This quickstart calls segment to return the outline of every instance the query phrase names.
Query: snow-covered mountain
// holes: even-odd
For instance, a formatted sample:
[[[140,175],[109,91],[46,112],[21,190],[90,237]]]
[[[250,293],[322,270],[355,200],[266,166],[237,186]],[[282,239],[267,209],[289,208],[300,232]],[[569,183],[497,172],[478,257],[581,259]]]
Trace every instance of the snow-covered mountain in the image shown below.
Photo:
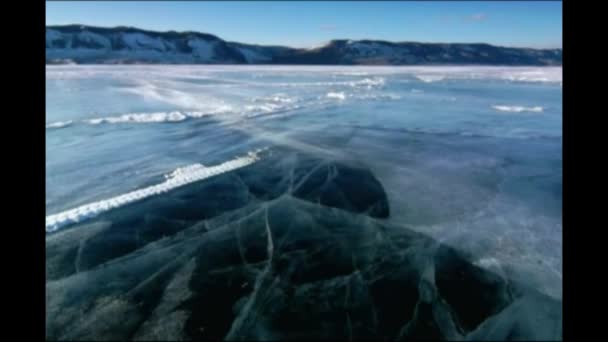
[[[300,49],[278,46],[263,46],[225,41],[214,35],[196,32],[155,32],[129,27],[104,28],[81,25],[68,25],[64,26],[46,26],[46,60],[48,64],[61,63],[96,64],[159,63],[194,64],[311,64],[368,65],[468,64],[499,65],[562,65],[562,49],[540,49],[498,47],[487,44],[451,44],[404,42],[398,43],[373,40],[333,40],[327,44],[313,49]]]

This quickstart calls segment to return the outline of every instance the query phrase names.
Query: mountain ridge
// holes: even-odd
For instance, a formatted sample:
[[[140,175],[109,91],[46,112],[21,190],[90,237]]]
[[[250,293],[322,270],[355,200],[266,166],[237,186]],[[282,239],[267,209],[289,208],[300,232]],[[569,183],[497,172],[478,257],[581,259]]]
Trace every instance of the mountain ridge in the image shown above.
[[[486,65],[554,65],[562,65],[562,49],[543,49],[504,47],[483,43],[436,43],[404,41],[398,42],[368,39],[355,40],[345,39],[333,39],[324,45],[313,48],[300,48],[272,45],[262,45],[227,41],[213,34],[193,31],[154,31],[125,26],[109,27],[99,27],[76,24],[69,25],[46,25],[46,64],[63,64],[68,63],[85,64],[270,64],[335,65],[469,65],[473,64]]]

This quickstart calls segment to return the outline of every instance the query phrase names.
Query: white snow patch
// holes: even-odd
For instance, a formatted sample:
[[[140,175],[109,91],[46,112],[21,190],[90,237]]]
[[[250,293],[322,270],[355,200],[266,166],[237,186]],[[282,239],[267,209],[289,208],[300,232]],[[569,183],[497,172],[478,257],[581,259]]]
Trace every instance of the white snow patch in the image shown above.
[[[373,88],[374,87],[381,86],[385,84],[385,78],[379,77],[374,77],[372,78],[366,78],[356,81],[354,81],[348,82],[346,83],[352,87],[363,87],[369,89]],[[341,83],[339,82],[335,82],[336,85]]]
[[[345,93],[343,92],[330,92],[326,94],[327,99],[328,98],[332,98],[340,100],[344,100],[346,97]]]
[[[278,93],[270,96],[258,97],[255,98],[251,101],[256,102],[265,102],[284,103],[292,103],[296,102],[296,98],[290,97],[282,93]]]
[[[80,222],[88,218],[93,217],[103,212],[156,195],[161,194],[182,186],[227,172],[255,163],[260,159],[258,154],[266,149],[260,149],[255,151],[249,152],[246,156],[238,157],[234,159],[212,167],[206,167],[200,164],[196,164],[181,168],[176,170],[170,174],[165,176],[166,180],[160,184],[129,192],[122,195],[88,204],[56,214],[50,215],[46,217],[46,231],[51,232],[55,231],[68,224]]]
[[[121,123],[153,123],[176,122],[180,122],[188,119],[189,118],[199,118],[217,113],[211,113],[213,112],[190,111],[173,111],[169,112],[139,113],[132,113],[115,116],[96,118],[86,120],[87,123],[97,125],[95,124],[108,123],[112,124]]]
[[[440,81],[444,79],[446,77],[442,75],[416,75],[416,78],[426,83],[428,83]]]
[[[74,122],[71,120],[67,120],[69,121],[61,121],[50,123],[46,125],[46,128],[62,128],[70,125]]]
[[[273,112],[282,109],[283,107],[277,104],[271,103],[264,103],[266,104],[256,105],[246,105],[245,107],[245,111],[248,112],[261,112],[259,111],[266,112]]]
[[[144,113],[126,114],[114,117],[110,117],[98,118],[87,120],[90,124],[113,123],[129,123],[127,122],[143,123],[175,122],[187,120],[187,116],[180,112],[176,111],[172,112]]]
[[[515,113],[524,112],[543,112],[544,108],[540,106],[529,107],[521,106],[496,105],[495,105],[491,107],[498,111],[509,112],[517,112]]]

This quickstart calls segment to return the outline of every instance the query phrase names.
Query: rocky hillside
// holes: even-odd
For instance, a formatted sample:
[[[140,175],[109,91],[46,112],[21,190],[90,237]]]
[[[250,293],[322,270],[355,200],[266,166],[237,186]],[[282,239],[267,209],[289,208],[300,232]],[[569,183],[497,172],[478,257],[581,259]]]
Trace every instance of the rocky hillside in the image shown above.
[[[562,65],[562,49],[548,49],[510,48],[481,44],[453,43],[449,44],[408,42],[392,42],[373,40],[333,40],[327,44],[313,49],[301,49],[279,46],[266,46],[229,42],[210,34],[195,32],[155,32],[129,27],[104,28],[80,25],[68,25],[64,26],[46,26],[46,64],[61,64],[65,63],[92,64],[164,63],[171,64],[252,64],[385,65]]]

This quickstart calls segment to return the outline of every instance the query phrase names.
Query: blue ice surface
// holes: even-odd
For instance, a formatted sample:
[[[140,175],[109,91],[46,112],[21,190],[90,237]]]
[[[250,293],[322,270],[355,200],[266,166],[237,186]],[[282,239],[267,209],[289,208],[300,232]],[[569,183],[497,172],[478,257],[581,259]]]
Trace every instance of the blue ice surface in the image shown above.
[[[50,215],[162,182],[165,176],[177,168],[193,164],[216,165],[261,147],[286,146],[321,155],[354,158],[368,166],[387,190],[393,223],[406,225],[470,254],[479,265],[525,281],[555,297],[561,298],[562,252],[562,95],[561,68],[465,67],[397,67],[143,66],[47,66],[46,95],[46,215]]]

